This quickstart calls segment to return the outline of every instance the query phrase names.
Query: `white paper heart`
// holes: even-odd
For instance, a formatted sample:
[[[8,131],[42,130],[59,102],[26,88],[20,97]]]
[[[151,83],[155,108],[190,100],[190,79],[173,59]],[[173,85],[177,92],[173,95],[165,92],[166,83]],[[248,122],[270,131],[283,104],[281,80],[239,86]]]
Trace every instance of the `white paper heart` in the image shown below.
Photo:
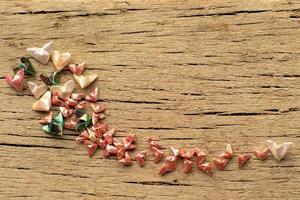
[[[47,64],[49,60],[53,47],[53,43],[54,42],[50,41],[41,48],[34,47],[32,48],[27,48],[27,50],[32,57],[33,57],[40,62],[44,64]]]
[[[64,85],[61,85],[63,86],[57,85],[51,86],[50,89],[51,93],[56,95],[57,97],[57,95],[62,98],[65,99],[66,97],[70,97],[73,91],[75,86],[75,82],[72,80],[67,81]]]
[[[77,82],[81,88],[85,88],[87,87],[93,82],[97,79],[97,74],[92,74],[80,75],[78,76],[74,74],[74,77]]]
[[[67,52],[65,53],[61,53],[58,51],[54,50],[51,55],[52,60],[55,67],[57,71],[60,71],[71,62],[72,58],[71,60],[71,54]]]
[[[49,91],[47,91],[39,100],[33,103],[32,109],[36,111],[49,111],[51,107],[51,92]]]
[[[278,145],[273,141],[271,140],[267,140],[266,142],[268,147],[276,160],[279,161],[285,156],[292,145],[292,142],[285,142],[279,145]]]
[[[39,85],[39,86],[36,84],[32,82],[28,81],[27,83],[28,87],[31,92],[35,97],[37,99],[39,99],[48,89],[47,85],[43,84]]]

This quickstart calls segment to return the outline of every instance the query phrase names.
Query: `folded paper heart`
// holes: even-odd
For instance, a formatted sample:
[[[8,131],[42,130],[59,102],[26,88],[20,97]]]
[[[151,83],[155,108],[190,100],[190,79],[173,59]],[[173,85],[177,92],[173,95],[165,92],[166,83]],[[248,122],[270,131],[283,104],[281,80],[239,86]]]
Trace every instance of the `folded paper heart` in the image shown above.
[[[67,52],[65,53],[61,53],[58,51],[54,50],[51,55],[52,60],[55,67],[57,71],[60,71],[71,62],[71,54]]]
[[[284,156],[285,156],[292,145],[292,142],[285,142],[279,145],[277,145],[274,141],[270,140],[267,140],[266,142],[268,147],[276,160],[278,161],[282,160]]]
[[[84,98],[88,101],[95,102],[98,100],[98,88],[96,87],[97,88],[93,89],[91,93],[89,94],[91,95],[88,95]]]
[[[85,88],[87,87],[93,82],[97,79],[97,74],[90,74],[82,75],[78,76],[74,74],[74,77],[77,82],[81,88]]]
[[[69,64],[68,67],[71,72],[76,75],[81,75],[85,68],[85,62],[80,63],[82,64]]]
[[[86,114],[85,114],[80,117],[75,129],[78,131],[81,131],[88,127],[92,122],[92,119],[90,115]]]
[[[70,97],[73,91],[75,86],[75,82],[72,80],[70,80],[65,83],[66,84],[60,85],[55,85],[50,87],[50,90],[53,95],[56,95],[60,97],[61,98],[65,99],[66,97]]]
[[[63,127],[64,121],[62,113],[60,113],[53,119],[54,120],[46,125],[42,126],[42,130],[46,132],[47,133],[54,135],[63,135]]]
[[[48,90],[48,86],[44,84],[42,84],[38,86],[38,85],[34,83],[29,81],[30,82],[27,82],[28,87],[29,89],[36,99],[38,99]]]
[[[32,109],[36,111],[49,111],[51,107],[51,92],[49,91],[47,91],[39,100],[33,103]]]
[[[16,74],[20,69],[24,69],[25,75],[27,76],[31,76],[35,75],[36,72],[32,64],[29,59],[25,57],[21,57],[20,59],[21,63],[14,67],[13,70]]]
[[[105,105],[100,103],[92,103],[90,104],[92,109],[95,113],[99,113],[104,111],[105,109]]]
[[[35,58],[37,60],[44,64],[47,64],[49,60],[53,47],[53,43],[54,42],[50,41],[41,48],[34,47],[32,48],[27,48],[27,50],[31,56]]]
[[[7,75],[5,78],[6,83],[12,87],[16,90],[20,92],[21,92],[23,88],[24,74],[25,73],[24,69],[19,70],[17,73],[16,73],[14,77],[11,75]]]
[[[52,73],[49,76],[44,74],[42,74],[40,75],[40,79],[47,85],[52,86],[50,85],[55,85],[59,84],[60,75],[59,72],[56,71]]]

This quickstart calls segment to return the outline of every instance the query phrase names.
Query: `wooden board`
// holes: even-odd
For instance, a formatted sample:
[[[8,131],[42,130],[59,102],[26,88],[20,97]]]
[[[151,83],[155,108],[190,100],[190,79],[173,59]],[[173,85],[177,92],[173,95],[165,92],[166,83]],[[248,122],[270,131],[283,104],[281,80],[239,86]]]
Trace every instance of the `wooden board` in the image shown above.
[[[97,1],[44,0],[38,1],[20,1],[0,0],[0,59],[1,63],[0,104],[1,137],[0,142],[0,197],[6,199],[176,199],[226,199],[299,199],[300,175],[300,133],[300,4],[299,0],[243,0],[141,1]],[[76,145],[74,132],[67,131],[62,138],[54,138],[42,132],[37,120],[41,114],[31,111],[31,105],[35,100],[28,90],[18,94],[5,84],[4,77],[25,53],[26,47],[39,46],[52,39],[57,50],[71,52],[75,62],[85,61],[90,71],[98,74],[99,78],[95,84],[100,90],[100,95],[110,114],[105,121],[118,130],[117,136],[122,137],[131,131],[138,136],[138,150],[147,149],[146,138],[152,136],[163,145],[166,155],[171,155],[169,147],[199,148],[206,149],[210,160],[223,152],[227,143],[231,143],[237,153],[250,152],[256,148],[263,148],[266,139],[272,139],[278,142],[293,141],[294,145],[287,159],[279,163],[272,158],[264,162],[253,159],[244,170],[238,170],[235,158],[224,171],[215,171],[212,179],[194,168],[192,174],[184,174],[180,163],[176,172],[161,177],[157,174],[161,164],[154,164],[151,155],[144,168],[139,168],[136,163],[130,167],[122,167],[113,159],[103,159],[101,150],[92,158],[88,157],[84,146]],[[34,61],[38,72],[50,72],[54,70],[51,63],[48,67]],[[62,82],[72,77],[65,75]],[[39,82],[38,78],[27,79]]]

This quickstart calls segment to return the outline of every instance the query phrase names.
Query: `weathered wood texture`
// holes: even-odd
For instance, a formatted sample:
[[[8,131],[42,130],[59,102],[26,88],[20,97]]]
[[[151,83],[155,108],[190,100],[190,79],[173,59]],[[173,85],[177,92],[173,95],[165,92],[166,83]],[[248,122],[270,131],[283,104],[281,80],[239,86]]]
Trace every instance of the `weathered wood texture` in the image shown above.
[[[0,0],[0,47],[1,74],[0,89],[1,93],[0,116],[1,125],[0,154],[0,197],[4,199],[87,199],[173,199],[177,198],[184,199],[299,199],[300,145],[300,117],[300,0],[243,0],[145,1],[82,1],[60,0],[26,1],[6,1]],[[68,132],[61,138],[54,138],[43,133],[37,121],[39,114],[30,110],[34,99],[28,90],[18,94],[5,84],[4,77],[18,61],[18,57],[26,55],[25,48],[33,46],[39,46],[52,39],[57,50],[71,52],[75,61],[87,61],[89,69],[98,74],[99,78],[96,83],[101,92],[101,99],[106,105],[110,113],[106,121],[120,131],[116,135],[122,137],[131,131],[139,136],[138,149],[148,149],[145,141],[148,136],[154,136],[165,148],[165,154],[170,155],[169,147],[200,147],[209,152],[209,160],[218,155],[224,150],[226,143],[231,143],[238,153],[251,151],[255,148],[262,148],[266,139],[273,139],[278,142],[289,141],[295,142],[289,158],[279,163],[272,159],[262,162],[254,158],[244,170],[238,170],[235,158],[223,172],[216,171],[212,179],[195,169],[188,175],[184,174],[180,164],[177,171],[162,177],[157,174],[160,164],[154,165],[152,156],[143,169],[135,164],[131,167],[122,167],[113,159],[103,159],[99,150],[93,158],[87,158],[84,146],[75,145],[73,132]],[[54,69],[51,65],[46,67],[34,61],[39,72],[50,72]],[[69,75],[62,80],[70,79]]]

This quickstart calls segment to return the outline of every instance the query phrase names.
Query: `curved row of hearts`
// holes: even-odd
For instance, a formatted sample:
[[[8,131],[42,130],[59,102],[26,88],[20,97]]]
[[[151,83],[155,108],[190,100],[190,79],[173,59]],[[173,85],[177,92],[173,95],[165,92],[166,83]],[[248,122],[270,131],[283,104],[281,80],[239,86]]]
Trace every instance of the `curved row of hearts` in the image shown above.
[[[83,93],[75,93],[74,90],[77,86],[72,79],[61,85],[59,78],[62,70],[69,70],[73,75],[75,80],[80,88],[87,88],[97,79],[97,75],[87,73],[85,69],[85,63],[72,64],[71,53],[61,53],[57,50],[53,50],[53,42],[51,41],[40,48],[28,48],[27,51],[34,59],[44,64],[48,63],[50,57],[56,69],[57,70],[49,75],[44,74],[40,74],[40,78],[43,83],[41,85],[28,81],[27,86],[37,101],[32,104],[32,110],[43,112],[47,114],[39,121],[42,125],[42,130],[49,134],[62,136],[64,128],[80,132],[79,136],[75,139],[77,144],[83,143],[86,146],[88,154],[91,157],[97,149],[102,149],[104,157],[117,156],[118,162],[126,166],[131,165],[134,159],[142,167],[145,163],[147,152],[141,151],[135,154],[133,159],[129,152],[137,148],[137,139],[136,135],[131,133],[127,136],[121,142],[114,137],[116,130],[112,128],[108,130],[108,125],[103,122],[105,116],[105,106],[98,101],[98,87],[94,88],[91,93],[87,95]],[[230,144],[228,144],[225,151],[217,158],[209,162],[204,151],[197,148],[193,148],[188,150],[171,148],[172,156],[165,158],[164,162],[159,171],[160,175],[176,170],[177,161],[183,158],[183,166],[185,174],[190,172],[194,164],[200,170],[206,173],[207,175],[212,176],[212,170],[214,166],[219,170],[223,170],[234,155],[233,151]],[[19,92],[22,92],[23,86],[24,78],[30,76],[35,76],[36,71],[28,57],[22,57],[19,64],[13,68],[15,75],[7,75],[5,79],[7,84]],[[266,160],[270,152],[277,161],[281,161],[285,156],[292,144],[291,142],[285,142],[279,145],[270,140],[266,140],[266,149],[253,151],[255,156],[260,160]],[[164,155],[160,145],[151,138],[148,139],[149,148],[153,155],[155,163],[158,163],[163,159]],[[238,164],[240,169],[252,158],[251,154],[246,153],[237,155]],[[52,107],[58,107],[58,114],[53,118],[53,111]]]

